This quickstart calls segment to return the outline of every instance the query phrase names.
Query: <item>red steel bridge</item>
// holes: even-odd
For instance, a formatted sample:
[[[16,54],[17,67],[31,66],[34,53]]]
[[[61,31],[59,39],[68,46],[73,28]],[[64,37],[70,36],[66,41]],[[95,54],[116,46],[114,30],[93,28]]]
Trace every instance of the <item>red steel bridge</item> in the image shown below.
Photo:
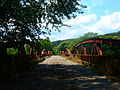
[[[104,72],[112,75],[116,75],[120,74],[120,40],[116,39],[112,39],[98,38],[93,38],[89,39],[86,40],[82,41],[81,41],[75,45],[71,51],[66,49],[63,51],[61,53],[66,56],[70,56],[75,57],[81,60],[83,64],[89,65],[91,66],[95,66],[99,68]]]
[[[11,66],[20,65],[25,64],[23,65],[31,63],[32,60],[36,60],[42,57],[49,56],[51,55],[51,51],[45,49],[41,50],[40,50],[36,44],[36,43],[28,41],[28,40],[23,41],[25,42],[19,42],[21,41],[15,42],[0,42],[0,63],[1,61],[0,66],[0,73],[7,70],[8,68],[9,70],[9,66],[11,69]],[[10,49],[8,48],[13,48],[17,49],[17,54],[13,55],[9,55],[7,51],[7,49]],[[26,53],[27,52],[22,50],[25,50],[25,45],[29,45],[29,47],[27,53]],[[25,53],[23,53],[24,51]]]
[[[72,55],[72,56],[76,57],[80,59],[84,62],[88,63],[89,64],[95,64],[103,62],[101,61],[109,60],[109,61],[113,59],[116,59],[120,61],[120,40],[116,39],[112,39],[98,38],[93,38],[89,39],[86,40],[82,41],[81,41],[75,45],[71,51],[71,54],[70,54],[69,50],[67,53],[65,49],[65,52],[66,56],[68,55]],[[105,54],[105,52],[110,53],[112,53],[116,51],[115,49],[117,49],[117,51],[119,51],[116,55],[116,53],[108,55]],[[108,47],[110,48],[105,48]],[[116,48],[113,48],[114,47]]]

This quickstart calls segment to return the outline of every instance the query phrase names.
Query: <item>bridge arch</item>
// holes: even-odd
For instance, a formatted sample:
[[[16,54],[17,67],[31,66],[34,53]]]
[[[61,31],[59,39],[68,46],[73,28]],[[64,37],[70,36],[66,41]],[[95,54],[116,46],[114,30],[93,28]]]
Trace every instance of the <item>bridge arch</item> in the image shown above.
[[[82,41],[81,41],[74,46],[71,52],[72,52],[71,56],[75,57],[81,60],[82,64],[93,66],[95,66],[99,68],[100,70],[104,72],[113,75],[111,74],[115,75],[116,74],[117,76],[117,73],[120,73],[119,68],[120,70],[120,65],[119,67],[120,61],[120,40],[116,39],[112,39],[98,38],[93,38],[89,39],[86,40]],[[87,44],[88,44],[91,43],[91,48],[92,46],[90,53],[89,55],[86,51],[87,51],[86,47],[87,49]],[[85,47],[83,51],[85,52],[83,53],[76,54],[73,52],[77,52],[76,51],[80,49],[78,48],[82,48]],[[113,52],[109,54],[107,54],[110,52]],[[108,48],[105,47],[107,46]],[[105,50],[103,49],[106,48]],[[108,50],[111,49],[113,50]],[[115,50],[116,52],[113,51]],[[105,52],[109,52],[107,53]]]
[[[79,49],[77,48],[80,48],[80,54],[83,55],[87,55],[86,44],[92,43],[92,46],[90,55],[95,56],[99,56],[103,55],[103,51],[101,49],[100,44],[104,44],[112,46],[120,46],[120,40],[116,39],[112,39],[98,38],[93,38],[89,39],[86,40],[82,41],[81,41],[74,46],[72,50],[73,53],[78,51],[75,51]]]

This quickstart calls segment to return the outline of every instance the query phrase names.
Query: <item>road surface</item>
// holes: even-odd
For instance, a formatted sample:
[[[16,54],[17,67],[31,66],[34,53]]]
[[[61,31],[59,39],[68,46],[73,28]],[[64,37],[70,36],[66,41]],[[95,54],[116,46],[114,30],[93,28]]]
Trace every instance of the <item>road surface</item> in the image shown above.
[[[71,61],[67,60],[64,58],[60,56],[51,56],[51,57],[47,59],[29,71],[24,74],[16,76],[15,78],[7,82],[0,85],[0,90],[120,90],[120,86],[119,85],[114,83],[108,79],[105,78],[105,76],[103,76],[94,72],[88,70],[87,67],[84,67],[78,64]]]

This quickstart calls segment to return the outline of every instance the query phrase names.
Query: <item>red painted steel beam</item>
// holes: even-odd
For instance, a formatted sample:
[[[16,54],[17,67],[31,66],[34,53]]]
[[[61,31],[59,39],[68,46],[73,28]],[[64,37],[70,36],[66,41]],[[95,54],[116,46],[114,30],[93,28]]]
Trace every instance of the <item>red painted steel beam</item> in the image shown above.
[[[94,38],[86,40],[80,42],[74,46],[74,48],[80,46],[84,44],[91,43],[99,43],[103,44],[112,45],[120,46],[120,40],[116,39],[112,39],[98,38]]]

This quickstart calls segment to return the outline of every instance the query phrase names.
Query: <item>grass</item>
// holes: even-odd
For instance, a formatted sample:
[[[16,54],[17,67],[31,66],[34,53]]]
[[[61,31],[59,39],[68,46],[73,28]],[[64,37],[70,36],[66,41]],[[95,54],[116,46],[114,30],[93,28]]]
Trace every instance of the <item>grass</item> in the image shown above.
[[[83,65],[81,60],[77,58],[71,56],[67,57],[68,56],[62,56],[65,58],[72,61],[81,65]]]
[[[89,67],[88,70],[98,73],[104,74],[99,68],[92,66],[91,66],[87,64],[83,64],[83,61],[77,58],[71,56],[67,57],[68,56],[62,56],[65,58],[79,64],[86,67]]]

